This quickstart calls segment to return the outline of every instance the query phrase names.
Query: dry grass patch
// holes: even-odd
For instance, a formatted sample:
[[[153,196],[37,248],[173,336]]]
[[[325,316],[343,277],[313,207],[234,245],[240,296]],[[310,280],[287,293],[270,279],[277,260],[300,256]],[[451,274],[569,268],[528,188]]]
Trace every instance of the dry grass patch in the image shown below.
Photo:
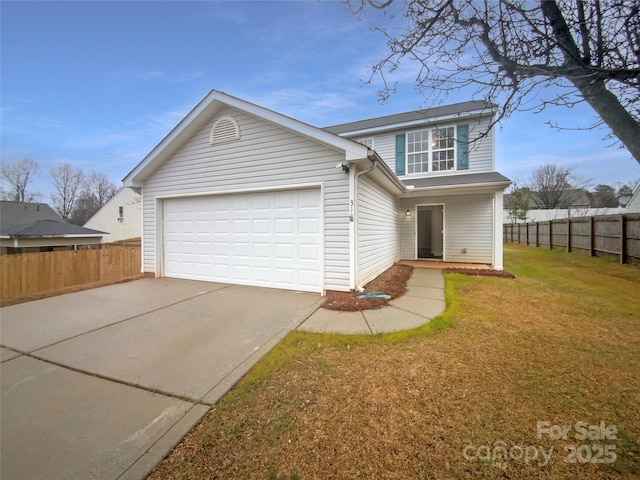
[[[433,335],[428,327],[396,336],[350,337],[293,332],[264,358],[213,410],[156,469],[151,479],[388,479],[533,478],[574,479],[638,478],[640,474],[640,299],[640,269],[579,256],[507,245],[505,258],[508,269],[517,276],[514,280],[446,274],[448,292],[455,290],[454,306],[435,322],[450,324]],[[596,425],[602,420],[617,427],[618,435],[614,443],[617,460],[611,464],[566,464],[566,446],[584,444],[595,449],[599,441],[576,441],[571,431],[568,441],[536,437],[536,421],[546,421],[559,425],[573,425],[580,420]],[[497,445],[553,448],[548,465],[511,459],[497,461],[465,458],[464,448]]]

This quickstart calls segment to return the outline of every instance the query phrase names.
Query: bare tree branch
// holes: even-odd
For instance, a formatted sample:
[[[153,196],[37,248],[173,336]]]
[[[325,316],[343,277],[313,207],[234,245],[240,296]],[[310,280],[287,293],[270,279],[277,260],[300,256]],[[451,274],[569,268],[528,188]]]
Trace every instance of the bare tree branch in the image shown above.
[[[535,2],[528,0],[407,0],[403,2],[363,0],[347,0],[352,12],[362,14],[368,5],[395,15],[403,15],[407,23],[406,29],[399,34],[378,28],[387,38],[388,54],[374,66],[368,82],[380,77],[383,85],[378,97],[383,101],[396,91],[396,83],[388,83],[389,75],[397,70],[405,59],[415,62],[421,67],[415,81],[419,91],[437,99],[461,88],[477,86],[475,96],[500,106],[496,116],[498,121],[519,110],[543,110],[547,105],[571,106],[586,101],[640,164],[640,0],[539,0]],[[552,97],[550,86],[562,87],[564,91]]]
[[[70,163],[64,163],[51,168],[50,173],[53,185],[53,192],[51,195],[53,206],[62,218],[67,220],[74,208],[79,194],[84,181],[84,175],[81,169],[74,168]]]
[[[37,162],[30,158],[26,157],[14,164],[10,164],[0,163],[0,179],[10,188],[6,195],[8,199],[19,202],[33,202],[39,194],[29,192],[28,187],[39,172],[39,166]]]

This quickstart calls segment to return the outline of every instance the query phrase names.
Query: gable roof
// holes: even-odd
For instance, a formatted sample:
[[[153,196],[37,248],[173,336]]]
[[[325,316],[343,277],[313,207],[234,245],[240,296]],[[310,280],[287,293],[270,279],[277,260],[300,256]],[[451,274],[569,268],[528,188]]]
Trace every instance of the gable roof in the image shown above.
[[[141,189],[133,187],[122,187],[98,210],[94,213],[90,219],[84,224],[85,227],[95,219],[100,217],[104,211],[107,211],[111,203],[121,202],[121,197],[127,194],[133,194],[133,197],[136,198],[141,199]]]
[[[14,227],[2,232],[2,235],[14,237],[15,236],[101,236],[106,233],[61,221],[49,220],[39,220],[31,223]]]
[[[154,172],[163,162],[169,158],[201,128],[210,121],[223,107],[228,106],[245,112],[323,144],[345,152],[347,161],[359,160],[368,158],[369,151],[367,147],[329,132],[265,108],[229,95],[223,92],[211,90],[174,128],[123,180],[124,186],[138,186]]]
[[[326,127],[323,129],[329,132],[342,135],[349,135],[362,134],[370,132],[400,128],[428,123],[436,121],[459,119],[482,115],[489,115],[495,112],[496,105],[485,101],[467,101],[460,103],[390,115],[357,121]]]
[[[61,217],[48,205],[43,203],[31,203],[7,201],[0,201],[0,233],[8,229],[14,227],[27,223],[42,220],[47,220],[62,221]]]
[[[30,203],[1,201],[0,206],[0,236],[6,237],[29,236],[102,236],[105,232],[85,228],[77,225],[66,223],[49,205],[42,203]]]

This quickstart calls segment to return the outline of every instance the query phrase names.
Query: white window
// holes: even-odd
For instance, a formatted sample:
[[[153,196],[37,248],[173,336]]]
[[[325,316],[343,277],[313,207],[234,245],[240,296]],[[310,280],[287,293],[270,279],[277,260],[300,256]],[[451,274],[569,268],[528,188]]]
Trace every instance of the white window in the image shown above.
[[[433,171],[453,170],[455,167],[455,127],[448,127],[441,129],[435,129],[431,131],[432,139],[431,145],[432,147],[431,166]]]
[[[408,173],[410,174],[414,173],[429,172],[429,130],[420,130],[422,131],[409,132],[407,136],[408,168]]]
[[[441,171],[455,170],[455,127],[447,127],[428,130],[413,131],[407,133],[407,174]]]
[[[362,144],[373,150],[374,148],[374,141],[373,137],[369,138],[366,138],[358,139],[357,142]]]

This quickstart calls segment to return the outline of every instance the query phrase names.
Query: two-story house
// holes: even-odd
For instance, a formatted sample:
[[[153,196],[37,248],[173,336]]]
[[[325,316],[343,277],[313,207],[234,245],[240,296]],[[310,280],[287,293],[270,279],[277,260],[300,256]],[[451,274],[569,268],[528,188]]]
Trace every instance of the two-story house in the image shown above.
[[[162,276],[318,292],[329,290],[349,291],[362,286],[400,259],[410,259],[489,264],[502,269],[502,193],[510,181],[495,171],[493,131],[481,136],[494,115],[491,106],[477,101],[338,125],[324,130],[215,90],[208,94],[124,179],[125,186],[142,188],[143,234],[143,271]]]

